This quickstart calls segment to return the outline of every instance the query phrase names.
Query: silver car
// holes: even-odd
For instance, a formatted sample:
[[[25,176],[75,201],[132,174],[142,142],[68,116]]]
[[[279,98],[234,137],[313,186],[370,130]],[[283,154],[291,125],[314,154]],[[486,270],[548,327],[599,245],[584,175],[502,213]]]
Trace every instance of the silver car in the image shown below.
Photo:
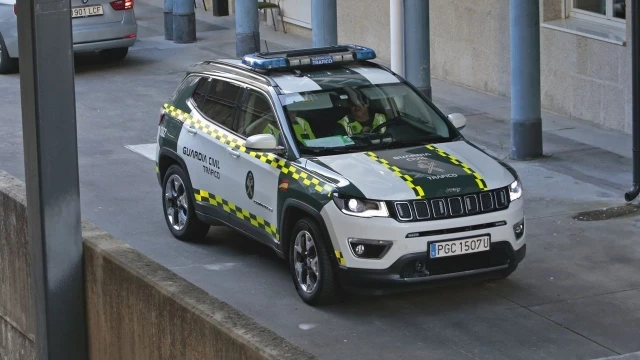
[[[112,61],[124,59],[128,52],[128,48],[134,45],[137,35],[137,25],[134,12],[134,0],[71,0],[71,10],[74,52],[98,51],[101,57],[107,61]],[[21,2],[14,0],[0,0],[0,75],[17,71],[18,65],[18,49],[17,8]]]

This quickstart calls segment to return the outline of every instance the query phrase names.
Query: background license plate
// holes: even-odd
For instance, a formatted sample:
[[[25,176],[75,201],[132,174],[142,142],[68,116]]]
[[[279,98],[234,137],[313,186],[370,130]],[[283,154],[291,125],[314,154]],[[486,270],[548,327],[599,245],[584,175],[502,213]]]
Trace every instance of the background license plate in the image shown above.
[[[89,6],[78,8],[74,8],[70,11],[72,11],[72,18],[81,17],[94,16],[99,15],[103,15],[103,8],[100,4],[95,6]]]
[[[483,237],[463,239],[445,242],[431,243],[430,246],[430,258],[436,258],[457,255],[476,252],[490,250],[490,236],[483,236]]]

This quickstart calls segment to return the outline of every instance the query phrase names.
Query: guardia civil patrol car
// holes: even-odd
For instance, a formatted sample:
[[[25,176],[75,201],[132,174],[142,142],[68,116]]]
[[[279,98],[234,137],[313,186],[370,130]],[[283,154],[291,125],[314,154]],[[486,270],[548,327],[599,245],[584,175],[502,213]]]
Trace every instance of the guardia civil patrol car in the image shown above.
[[[157,175],[161,188],[166,223],[173,236],[181,240],[195,240],[206,236],[210,225],[224,223],[273,248],[289,265],[295,287],[302,299],[311,305],[332,301],[341,289],[418,284],[477,275],[503,277],[514,271],[526,253],[522,186],[515,170],[479,149],[460,134],[467,121],[462,114],[444,115],[432,102],[397,74],[376,63],[374,50],[356,45],[341,45],[329,47],[254,54],[237,59],[203,61],[190,67],[178,88],[161,110],[157,143]]]

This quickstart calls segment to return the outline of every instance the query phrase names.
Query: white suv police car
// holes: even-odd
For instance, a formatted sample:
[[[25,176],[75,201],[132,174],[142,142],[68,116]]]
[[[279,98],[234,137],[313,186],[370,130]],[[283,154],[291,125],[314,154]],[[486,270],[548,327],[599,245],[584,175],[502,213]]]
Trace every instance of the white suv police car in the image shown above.
[[[210,225],[222,222],[273,248],[290,266],[294,284],[301,298],[311,305],[331,302],[342,288],[360,288],[418,284],[459,277],[504,277],[514,271],[526,253],[522,189],[517,173],[506,164],[490,156],[465,139],[459,131],[467,122],[460,113],[446,116],[410,84],[385,67],[368,60],[376,58],[373,50],[352,44],[328,47],[247,55],[241,60],[205,61],[192,66],[176,91],[160,112],[156,171],[161,185],[165,217],[170,232],[181,241],[205,237]]]

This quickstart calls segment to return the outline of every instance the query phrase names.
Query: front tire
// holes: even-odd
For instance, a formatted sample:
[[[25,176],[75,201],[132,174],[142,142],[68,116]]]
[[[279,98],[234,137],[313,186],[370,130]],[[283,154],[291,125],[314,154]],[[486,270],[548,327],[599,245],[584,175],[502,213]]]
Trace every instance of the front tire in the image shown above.
[[[195,199],[189,178],[181,167],[177,165],[172,165],[165,174],[163,181],[163,203],[164,217],[168,227],[174,237],[182,241],[201,241],[206,235],[210,226],[199,219],[195,213],[194,200]]]
[[[308,305],[324,305],[336,301],[338,297],[338,284],[329,256],[329,252],[320,228],[312,218],[303,218],[296,223],[293,229],[289,252],[289,263],[295,287],[299,295]]]
[[[0,33],[0,74],[9,74],[17,72],[18,68],[18,59],[10,57],[8,52],[3,38]]]

